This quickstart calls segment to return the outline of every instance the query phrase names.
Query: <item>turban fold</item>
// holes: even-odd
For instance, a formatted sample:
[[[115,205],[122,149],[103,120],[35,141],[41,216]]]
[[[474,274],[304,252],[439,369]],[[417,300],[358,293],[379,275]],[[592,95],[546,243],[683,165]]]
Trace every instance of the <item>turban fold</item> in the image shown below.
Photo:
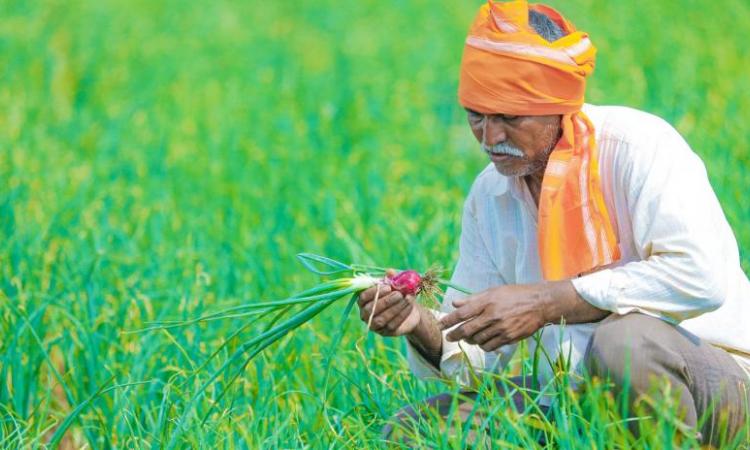
[[[484,114],[533,115],[561,115],[562,136],[549,156],[540,194],[538,239],[542,274],[546,280],[558,280],[577,276],[618,260],[620,256],[617,238],[604,201],[598,169],[598,154],[593,125],[582,111],[587,76],[594,70],[596,50],[586,33],[579,31],[554,9],[544,5],[529,5],[526,0],[499,2],[489,0],[480,10],[472,25],[464,47],[459,84],[459,101],[465,107]],[[549,42],[537,34],[529,25],[529,9],[544,14],[559,26],[567,35],[553,42]]]

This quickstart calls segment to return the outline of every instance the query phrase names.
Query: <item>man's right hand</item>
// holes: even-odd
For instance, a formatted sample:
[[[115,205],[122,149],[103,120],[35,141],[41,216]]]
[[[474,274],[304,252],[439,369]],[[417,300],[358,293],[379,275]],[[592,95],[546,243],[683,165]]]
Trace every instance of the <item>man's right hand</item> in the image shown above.
[[[416,298],[410,295],[406,296],[393,289],[387,284],[381,283],[362,292],[359,297],[358,302],[361,320],[366,324],[370,323],[370,329],[383,336],[400,336],[412,333],[419,324],[421,319],[421,309],[416,303]]]

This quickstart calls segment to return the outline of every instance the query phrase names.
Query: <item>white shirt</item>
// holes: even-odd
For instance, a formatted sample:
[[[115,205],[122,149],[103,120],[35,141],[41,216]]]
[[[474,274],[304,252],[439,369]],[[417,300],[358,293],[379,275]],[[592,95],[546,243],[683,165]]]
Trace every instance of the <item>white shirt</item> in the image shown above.
[[[727,350],[750,375],[750,282],[741,269],[737,242],[709,182],[704,164],[673,127],[658,117],[626,107],[585,105],[583,109],[595,126],[604,198],[618,236],[621,259],[612,265],[573,280],[574,287],[582,298],[598,308],[620,314],[637,311],[677,324],[708,342]],[[537,208],[526,184],[516,177],[504,177],[490,164],[476,179],[464,206],[459,259],[452,278],[453,283],[477,293],[498,285],[535,283],[543,281],[538,253],[537,230]],[[506,345],[493,352],[484,352],[479,346],[445,341],[444,331],[440,373],[409,345],[407,355],[412,372],[421,377],[443,376],[469,385],[471,370],[501,370],[515,351],[517,344]],[[553,362],[559,355],[569,359],[572,372],[579,374],[587,346],[597,323],[548,326],[543,329],[541,343]],[[454,310],[451,302],[464,295],[449,288],[437,317]],[[540,381],[544,386],[552,374],[550,365],[541,363]],[[532,355],[536,346],[533,338],[526,338]]]

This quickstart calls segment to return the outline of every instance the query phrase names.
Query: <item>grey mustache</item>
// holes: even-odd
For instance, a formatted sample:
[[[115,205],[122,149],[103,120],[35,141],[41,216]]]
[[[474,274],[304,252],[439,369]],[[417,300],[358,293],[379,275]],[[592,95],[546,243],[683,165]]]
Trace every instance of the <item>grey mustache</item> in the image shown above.
[[[521,157],[525,156],[523,152],[515,146],[505,143],[500,143],[490,146],[482,143],[482,148],[485,152],[493,154],[497,154],[508,155],[512,156]]]

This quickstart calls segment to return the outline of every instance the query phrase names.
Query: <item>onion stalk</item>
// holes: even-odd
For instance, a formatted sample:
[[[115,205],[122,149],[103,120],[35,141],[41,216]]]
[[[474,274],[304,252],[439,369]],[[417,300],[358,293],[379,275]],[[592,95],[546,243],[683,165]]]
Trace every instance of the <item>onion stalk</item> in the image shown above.
[[[439,277],[440,270],[430,270],[422,274],[412,270],[408,270],[391,273],[380,267],[354,264],[348,265],[329,258],[308,253],[296,255],[305,268],[318,275],[325,277],[338,277],[287,298],[278,300],[249,302],[188,320],[151,322],[143,331],[184,327],[211,321],[243,318],[248,319],[225,339],[192,374],[200,373],[237,335],[257,324],[259,319],[270,318],[260,332],[239,346],[218,369],[214,370],[194,394],[177,425],[170,447],[182,432],[187,416],[208,387],[216,381],[219,376],[236,363],[241,362],[240,368],[231,375],[218,394],[212,397],[212,406],[203,418],[204,422],[213,408],[242,373],[250,361],[271,345],[277,342],[294,330],[308,322],[323,311],[341,299],[350,298],[347,314],[362,291],[384,283],[405,295],[421,295],[432,298],[442,292],[440,286],[451,287],[465,293],[469,292]]]

